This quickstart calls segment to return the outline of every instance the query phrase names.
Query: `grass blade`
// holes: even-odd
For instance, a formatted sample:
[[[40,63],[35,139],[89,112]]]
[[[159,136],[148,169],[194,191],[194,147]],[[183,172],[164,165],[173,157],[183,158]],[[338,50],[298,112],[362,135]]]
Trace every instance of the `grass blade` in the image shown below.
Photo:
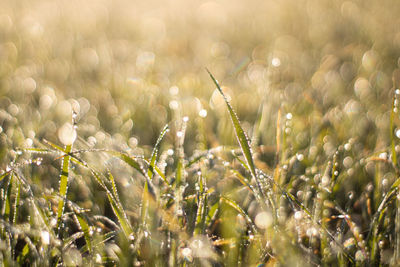
[[[207,71],[217,88],[220,93],[223,97],[228,109],[232,123],[234,127],[236,137],[241,149],[246,161],[248,169],[249,169],[251,174],[253,178],[256,182],[259,190],[262,195],[264,195],[260,184],[257,178],[256,172],[256,168],[253,159],[252,151],[251,149],[249,140],[241,125],[237,115],[230,104],[227,98],[223,92],[218,82],[207,68]]]
[[[158,152],[161,142],[165,135],[168,131],[168,125],[166,125],[161,132],[159,137],[158,138],[151,155],[150,160],[148,171],[148,175],[150,179],[153,177],[154,173],[154,169]]]
[[[65,151],[66,153],[63,158],[62,164],[62,168],[60,177],[60,181],[59,192],[60,200],[58,204],[57,215],[57,227],[56,227],[60,232],[61,220],[64,209],[68,186],[69,167],[70,161],[70,155],[67,154],[70,153],[72,149],[72,145],[67,145]]]

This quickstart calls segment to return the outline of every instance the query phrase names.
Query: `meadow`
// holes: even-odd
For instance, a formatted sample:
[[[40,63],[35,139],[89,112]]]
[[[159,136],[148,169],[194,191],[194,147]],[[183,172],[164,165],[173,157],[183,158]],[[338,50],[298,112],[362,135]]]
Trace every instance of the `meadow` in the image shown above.
[[[0,5],[0,266],[400,266],[400,16],[400,2],[395,0],[265,0],[166,1],[108,0],[1,0]]]

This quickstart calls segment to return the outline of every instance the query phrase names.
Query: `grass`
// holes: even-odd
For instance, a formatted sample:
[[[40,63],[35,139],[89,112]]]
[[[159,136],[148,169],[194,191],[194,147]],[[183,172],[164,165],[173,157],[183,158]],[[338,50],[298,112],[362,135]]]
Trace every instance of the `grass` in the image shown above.
[[[220,1],[199,2],[189,1],[166,2],[165,6],[153,1],[142,3],[134,1],[10,1],[0,2],[0,266],[376,266],[398,266],[400,262],[399,95],[399,2],[392,0],[372,1],[251,1],[247,3]]]

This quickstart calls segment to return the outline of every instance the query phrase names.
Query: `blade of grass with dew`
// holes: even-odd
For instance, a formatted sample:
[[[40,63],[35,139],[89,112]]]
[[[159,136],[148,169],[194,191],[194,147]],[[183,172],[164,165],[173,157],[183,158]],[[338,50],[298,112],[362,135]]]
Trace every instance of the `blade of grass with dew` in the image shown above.
[[[10,174],[10,171],[3,173],[0,177],[0,182],[6,177]]]
[[[197,211],[195,225],[194,230],[194,234],[195,236],[201,234],[203,234],[207,212],[207,194],[205,191],[206,186],[206,182],[205,179],[201,173],[200,172],[198,179],[198,184],[199,186],[197,194],[198,195],[196,199],[197,203]]]
[[[7,184],[6,189],[6,193],[5,200],[3,208],[3,212],[2,212],[4,220],[9,222],[9,218],[11,210],[11,196],[13,184],[14,177],[13,172],[11,172],[10,177]]]
[[[63,158],[62,164],[62,168],[60,178],[59,193],[60,199],[58,204],[57,215],[57,224],[56,228],[58,229],[60,235],[60,233],[61,221],[64,209],[64,206],[67,193],[68,185],[69,168],[70,160],[70,155],[67,154],[70,153],[72,149],[72,145],[67,145],[65,149],[65,153],[66,153]]]
[[[166,177],[165,175],[157,165],[155,165],[153,166],[153,170],[155,170],[155,171],[167,185],[169,187],[170,187],[170,183],[168,182]],[[146,164],[150,165],[150,163],[146,160],[145,159]]]
[[[185,138],[186,128],[186,122],[187,121],[183,120],[182,127],[180,131],[181,135],[178,137],[179,139],[177,143],[177,159],[176,174],[175,172],[176,177],[175,182],[175,186],[177,187],[185,183],[185,176],[184,176],[186,165],[185,167],[184,160],[184,149],[183,147]]]
[[[168,131],[168,125],[165,125],[158,138],[154,147],[150,158],[150,162],[148,170],[148,175],[150,179],[153,177],[154,173],[154,167],[156,163],[156,160],[158,152],[161,142],[165,135]]]
[[[80,229],[81,230],[83,231],[84,235],[84,240],[85,238],[87,248],[89,253],[91,254],[92,252],[92,244],[90,232],[90,227],[85,218],[79,213],[75,213]]]
[[[260,194],[264,195],[260,184],[257,178],[256,172],[256,168],[253,159],[253,157],[248,138],[243,129],[235,112],[231,106],[227,98],[223,92],[218,82],[207,68],[207,71],[218,90],[223,97],[228,109],[235,132],[237,139],[247,163],[247,165],[253,178],[254,178],[257,184],[258,189],[260,190]]]
[[[15,182],[16,184],[16,190],[15,194],[14,207],[12,222],[14,224],[18,223],[17,222],[18,211],[20,203],[21,185],[17,178]]]
[[[141,219],[141,225],[144,229],[145,228],[147,224],[147,220],[149,203],[150,199],[149,198],[149,192],[148,183],[146,180],[145,182],[142,195],[141,206],[141,213],[140,211]]]
[[[124,234],[127,239],[129,238],[129,237],[133,232],[132,226],[131,226],[124,210],[122,206],[109,190],[106,190],[106,193],[112,208],[120,224]],[[114,180],[111,174],[110,172],[109,174],[112,178],[110,178],[110,180]],[[116,193],[116,189],[117,188],[113,189]]]
[[[115,181],[114,177],[110,171],[109,169],[108,171],[108,176],[111,183],[112,189],[112,191],[116,200],[121,204],[119,198],[116,185],[115,182]]]
[[[115,151],[105,151],[105,152],[114,156],[120,159],[138,171],[144,176],[146,176],[146,173],[143,168],[138,161],[134,157],[130,157],[130,156],[124,153],[119,152]]]
[[[44,138],[43,142],[51,147],[57,151],[59,151],[65,153],[66,153],[66,147],[65,149],[60,146],[57,145],[53,143],[52,142],[45,139]]]

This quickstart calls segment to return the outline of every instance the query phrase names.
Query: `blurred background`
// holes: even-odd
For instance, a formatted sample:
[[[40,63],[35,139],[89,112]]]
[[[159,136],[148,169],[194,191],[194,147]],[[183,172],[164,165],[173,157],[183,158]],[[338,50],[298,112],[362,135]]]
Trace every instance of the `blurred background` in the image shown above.
[[[387,146],[389,133],[388,122],[399,64],[400,32],[400,1],[390,0],[374,1],[308,0],[192,1],[174,0],[166,1],[90,0],[86,1],[4,0],[0,2],[0,90],[1,162],[8,162],[7,148],[29,147],[45,138],[59,144],[57,133],[61,126],[70,121],[72,111],[78,112],[78,135],[83,147],[109,147],[120,150],[147,153],[146,147],[154,144],[161,129],[168,122],[174,130],[183,116],[190,117],[185,145],[189,154],[200,146],[207,148],[222,144],[234,144],[234,136],[222,98],[218,94],[205,69],[209,69],[221,83],[254,143],[273,150],[276,143],[277,114],[281,109],[283,130],[288,134],[288,146],[296,153],[313,154],[319,146],[327,156],[332,155],[336,147],[350,141],[358,145],[359,152],[371,153]]]

